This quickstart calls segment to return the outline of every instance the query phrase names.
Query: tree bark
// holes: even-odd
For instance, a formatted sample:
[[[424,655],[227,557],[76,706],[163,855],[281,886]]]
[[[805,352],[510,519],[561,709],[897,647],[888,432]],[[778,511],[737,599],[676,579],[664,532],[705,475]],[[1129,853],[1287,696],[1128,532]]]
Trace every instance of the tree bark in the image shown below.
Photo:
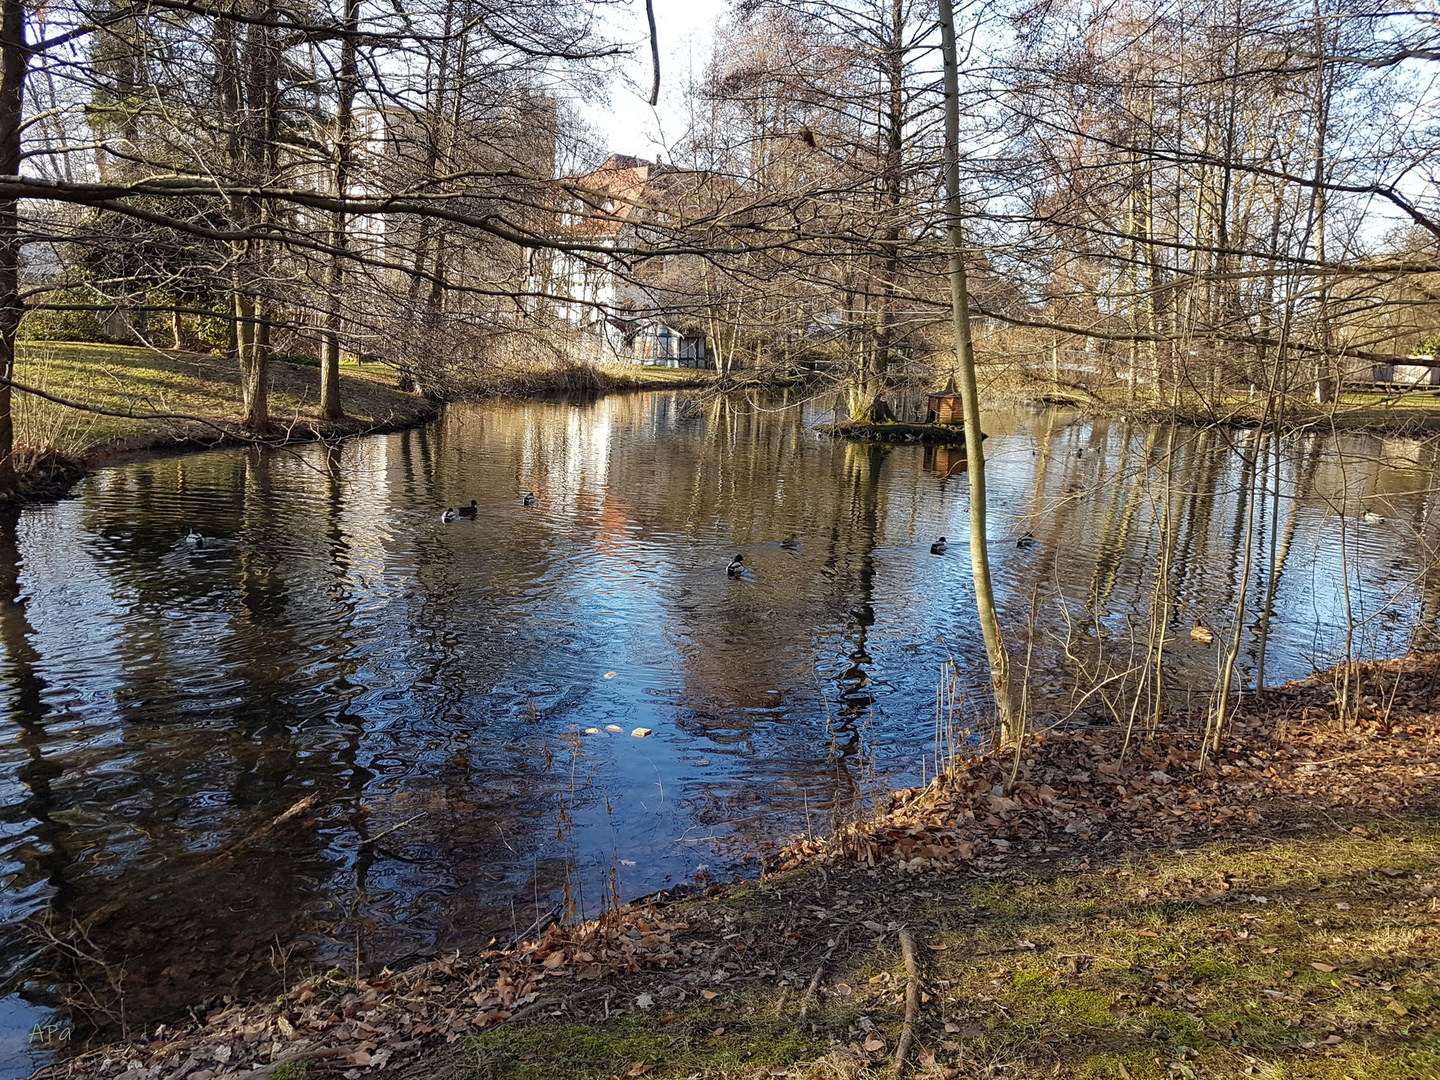
[[[988,560],[986,529],[986,485],[978,396],[968,301],[968,285],[963,253],[958,161],[959,125],[958,100],[958,68],[952,0],[939,0],[944,70],[944,150],[945,212],[949,251],[949,275],[960,391],[963,405],[970,493],[970,550],[977,611],[987,655],[996,703],[1001,741],[1008,745],[1023,737],[1022,715],[1010,674],[1008,654],[1000,632]]]
[[[346,215],[337,210],[332,216],[331,245],[334,250],[328,267],[326,310],[321,346],[321,405],[323,418],[331,421],[342,419],[344,414],[340,396],[341,308],[345,274],[343,251],[347,244]],[[357,68],[355,33],[358,23],[359,0],[345,0],[344,15],[345,38],[341,46],[336,124],[335,160],[334,167],[336,193],[342,199],[346,196],[351,159],[350,145],[354,97],[356,92]]]
[[[23,302],[20,295],[19,268],[21,243],[18,219],[18,199],[0,200],[0,492],[13,491],[17,481],[14,457],[14,436],[11,381],[14,377],[16,336],[23,311]],[[0,0],[0,176],[13,177],[20,173],[24,86],[28,59],[25,37],[25,9],[23,0]]]

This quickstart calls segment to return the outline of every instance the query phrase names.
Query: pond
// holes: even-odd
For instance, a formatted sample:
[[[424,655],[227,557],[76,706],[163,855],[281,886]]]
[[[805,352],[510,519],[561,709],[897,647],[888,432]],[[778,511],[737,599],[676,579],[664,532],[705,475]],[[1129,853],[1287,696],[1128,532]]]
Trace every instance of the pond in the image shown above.
[[[11,728],[0,758],[5,1074],[27,1072],[26,1031],[72,1018],[61,998],[84,987],[112,1012],[73,1016],[108,1030],[140,1026],[222,993],[269,993],[317,966],[389,963],[513,934],[561,901],[587,911],[676,883],[747,874],[766,844],[823,829],[876,788],[917,782],[934,771],[936,686],[953,661],[969,724],[986,680],[968,563],[968,490],[962,464],[946,451],[836,443],[815,434],[833,401],[790,395],[729,399],[668,392],[565,401],[455,405],[427,429],[291,450],[227,450],[119,464],[85,480],[71,499],[0,518],[0,690]],[[1228,641],[1249,539],[1249,593],[1236,682],[1253,686],[1272,535],[1278,570],[1264,680],[1298,678],[1344,655],[1398,654],[1431,640],[1440,600],[1433,562],[1434,449],[1418,441],[1358,435],[1286,437],[1095,421],[1052,408],[987,414],[991,549],[1004,626],[1018,659],[1029,653],[1038,714],[1064,716],[1078,661],[1092,673],[1126,663],[1151,622],[1159,551],[1170,545],[1168,694],[1208,693],[1222,650],[1190,639],[1197,619]],[[475,499],[478,517],[443,523],[440,511]],[[739,552],[747,569],[734,579],[725,566]]]

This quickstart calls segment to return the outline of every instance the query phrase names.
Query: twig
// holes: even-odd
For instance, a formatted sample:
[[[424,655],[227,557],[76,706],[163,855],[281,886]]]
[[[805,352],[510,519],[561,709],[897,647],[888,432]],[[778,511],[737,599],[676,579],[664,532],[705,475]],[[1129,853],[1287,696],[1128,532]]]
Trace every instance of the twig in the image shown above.
[[[807,1017],[809,1009],[816,999],[819,985],[825,968],[825,961],[822,959],[810,981],[799,1011],[799,1019],[802,1023]]]
[[[420,818],[423,814],[417,814],[408,819],[383,830],[373,836],[361,841],[359,846],[363,847],[375,843],[384,837],[412,823]]]
[[[789,993],[790,989],[789,985],[785,985],[781,989],[776,1006],[775,1015],[776,1020],[779,1020],[783,1014],[783,1009]]]
[[[914,1022],[920,1007],[920,980],[916,947],[913,932],[903,929],[899,935],[907,977],[905,1016],[893,1063],[893,1076],[897,1079],[902,1075],[908,1053],[914,1037]]]

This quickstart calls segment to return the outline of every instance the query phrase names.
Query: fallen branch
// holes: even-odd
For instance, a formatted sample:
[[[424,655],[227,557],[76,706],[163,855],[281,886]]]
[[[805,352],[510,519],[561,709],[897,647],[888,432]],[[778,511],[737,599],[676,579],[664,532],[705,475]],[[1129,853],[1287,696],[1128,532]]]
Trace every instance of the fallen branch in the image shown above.
[[[825,967],[825,963],[823,959],[814,973],[802,1002],[799,1013],[799,1018],[802,1023],[806,1019],[810,1006],[816,1001],[818,989]]]
[[[902,930],[899,935],[907,977],[905,1016],[893,1063],[893,1076],[897,1079],[903,1074],[906,1059],[914,1037],[914,1022],[920,1006],[920,980],[915,939],[911,930]]]

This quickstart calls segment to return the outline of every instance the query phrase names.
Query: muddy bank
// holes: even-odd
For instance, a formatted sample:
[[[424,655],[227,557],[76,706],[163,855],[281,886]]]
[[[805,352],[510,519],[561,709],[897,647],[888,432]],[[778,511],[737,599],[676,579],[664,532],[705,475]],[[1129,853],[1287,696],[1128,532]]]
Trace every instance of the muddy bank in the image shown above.
[[[695,886],[619,908],[594,922],[538,928],[474,955],[449,955],[402,971],[334,970],[266,1002],[218,1002],[197,1022],[161,1027],[132,1042],[89,1050],[41,1076],[259,1080],[285,1067],[345,1076],[445,1074],[480,1059],[494,1076],[877,1076],[888,1072],[908,1018],[913,1042],[907,1066],[924,1075],[981,1076],[1003,1062],[1013,1077],[1238,1075],[1273,1062],[1305,1062],[1311,1076],[1416,1075],[1440,1048],[1440,989],[1432,959],[1440,939],[1433,913],[1440,881],[1440,755],[1436,739],[1440,657],[1430,655],[1359,667],[1348,716],[1337,716],[1335,672],[1247,698],[1218,749],[1205,751],[1197,734],[1204,718],[1174,715],[1154,731],[1075,725],[1032,738],[1021,751],[967,760],[929,785],[895,793],[886,807],[825,838],[805,839],[765,856],[761,882]],[[915,966],[900,962],[904,935],[921,944],[923,994],[908,994]]]

